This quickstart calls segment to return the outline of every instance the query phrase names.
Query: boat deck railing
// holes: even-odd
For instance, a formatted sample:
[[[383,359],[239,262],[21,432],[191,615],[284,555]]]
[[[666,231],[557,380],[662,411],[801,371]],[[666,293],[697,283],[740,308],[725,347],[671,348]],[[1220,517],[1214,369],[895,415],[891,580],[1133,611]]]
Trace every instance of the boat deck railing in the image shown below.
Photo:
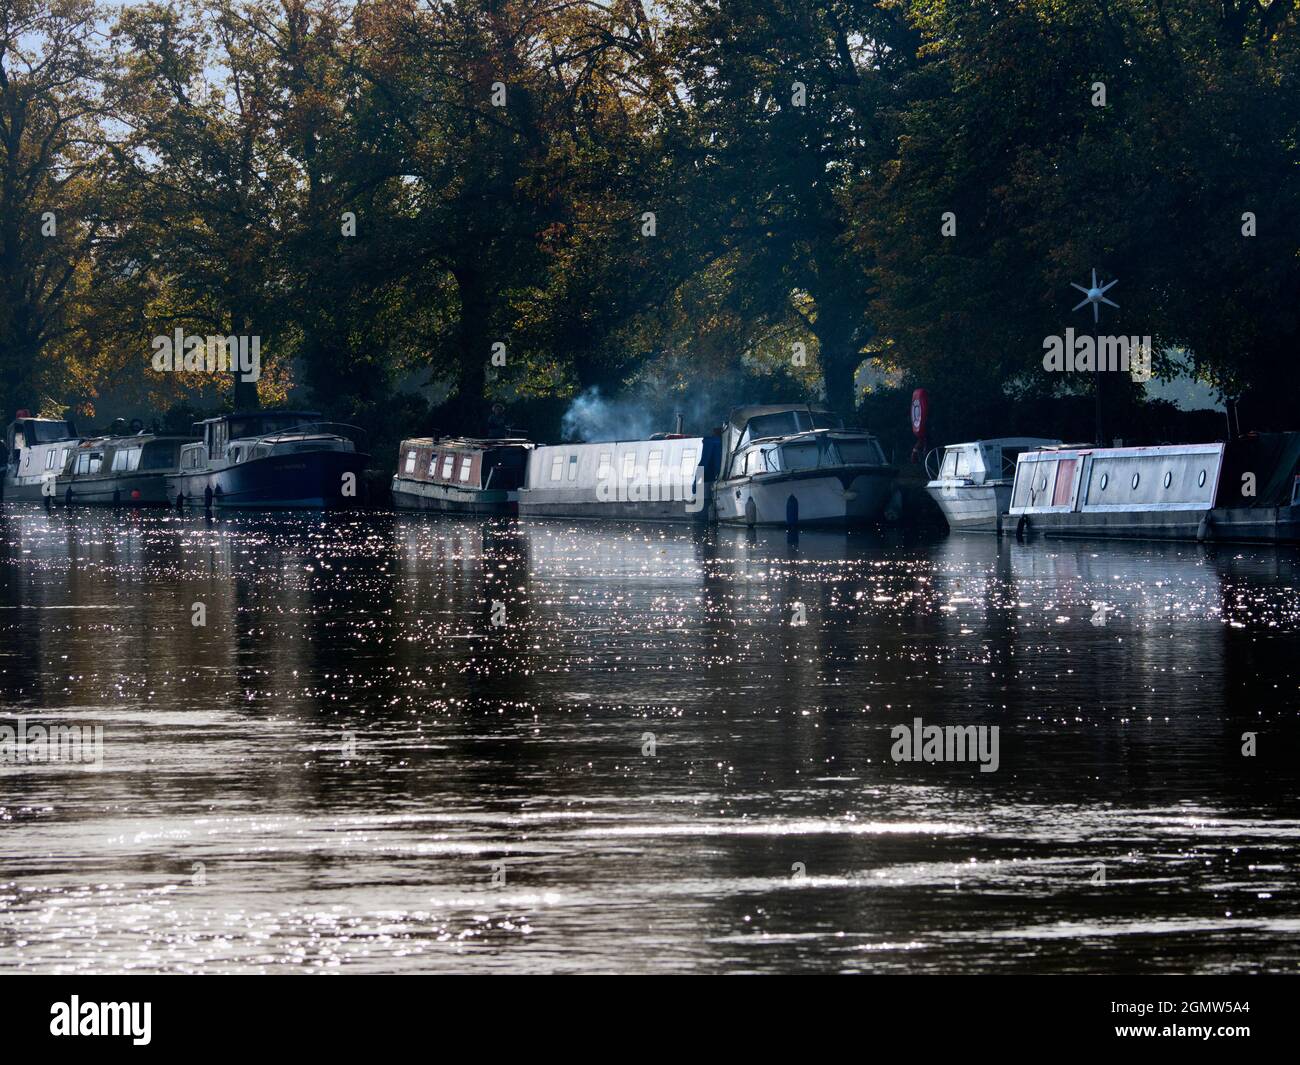
[[[303,440],[312,437],[340,437],[350,440],[359,451],[364,451],[366,447],[367,433],[363,428],[345,423],[327,422],[312,422],[299,424],[265,433],[255,437],[238,439],[249,441],[253,444],[286,442],[296,439]]]

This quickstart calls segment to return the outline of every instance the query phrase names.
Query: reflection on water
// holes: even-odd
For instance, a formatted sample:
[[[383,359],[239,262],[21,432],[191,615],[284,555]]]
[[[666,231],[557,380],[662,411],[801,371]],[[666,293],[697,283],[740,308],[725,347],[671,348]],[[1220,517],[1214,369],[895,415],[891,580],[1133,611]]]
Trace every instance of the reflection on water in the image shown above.
[[[1300,954],[1296,552],[1274,549],[1000,542],[993,538],[723,530],[455,520],[384,514],[203,517],[8,507],[0,515],[0,677],[3,719],[104,726],[103,768],[60,763],[0,766],[0,968],[11,971],[494,970],[1232,971],[1293,969]],[[891,761],[890,728],[920,717],[928,724],[999,725],[1002,767]],[[1257,755],[1242,757],[1244,732],[1256,733]]]

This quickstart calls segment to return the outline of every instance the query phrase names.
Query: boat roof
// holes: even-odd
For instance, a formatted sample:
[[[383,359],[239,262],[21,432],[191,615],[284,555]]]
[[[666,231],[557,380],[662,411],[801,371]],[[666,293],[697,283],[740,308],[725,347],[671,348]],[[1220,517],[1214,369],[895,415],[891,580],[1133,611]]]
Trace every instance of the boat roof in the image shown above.
[[[189,443],[197,441],[197,437],[180,434],[158,434],[143,432],[135,434],[115,435],[103,435],[85,438],[81,438],[78,444],[78,449],[86,448],[90,449],[107,446],[128,446],[156,441]]]
[[[414,446],[464,447],[481,449],[495,447],[536,447],[535,443],[525,438],[514,437],[492,438],[445,437],[422,437],[404,439],[401,447]]]
[[[296,417],[308,420],[320,420],[320,413],[316,411],[280,409],[257,409],[231,412],[198,421],[194,425],[204,425],[237,418],[270,417],[280,418],[287,417]]]
[[[753,405],[733,408],[728,417],[729,422],[738,429],[742,429],[752,418],[773,414],[801,411],[805,411],[813,413],[830,414],[835,413],[824,407],[811,405],[806,403],[787,403],[783,404]]]
[[[955,450],[965,448],[973,448],[983,446],[993,446],[1005,448],[1012,447],[1051,447],[1064,445],[1061,440],[1054,438],[1026,437],[1007,437],[1003,438],[993,438],[945,445],[945,450]]]

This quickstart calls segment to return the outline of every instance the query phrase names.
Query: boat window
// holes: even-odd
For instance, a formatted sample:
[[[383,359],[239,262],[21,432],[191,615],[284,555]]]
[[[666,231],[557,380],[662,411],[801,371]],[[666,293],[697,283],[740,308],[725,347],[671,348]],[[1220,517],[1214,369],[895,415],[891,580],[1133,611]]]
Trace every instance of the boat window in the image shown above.
[[[102,453],[91,453],[88,457],[88,473],[95,474],[100,472],[102,464]]]
[[[635,477],[636,467],[636,456],[635,452],[626,452],[623,457],[623,476],[624,480],[629,481]]]
[[[696,449],[692,448],[685,448],[682,453],[680,463],[680,476],[683,482],[692,481],[694,480],[697,458]]]
[[[30,468],[32,451],[28,449],[24,452],[22,465],[25,470]]]
[[[877,441],[870,439],[849,440],[843,439],[836,439],[835,444],[844,463],[853,464],[884,465],[884,456]],[[958,462],[957,470],[960,477],[962,475],[960,462]]]
[[[73,435],[67,422],[54,420],[29,420],[22,423],[23,437],[22,443],[15,439],[15,445],[21,447],[42,443],[56,442]]]
[[[953,478],[956,474],[956,469],[957,453],[953,451],[947,451],[944,457],[940,473],[941,478]]]
[[[568,481],[575,481],[577,477],[579,460],[578,455],[574,454],[569,456],[568,469]]]
[[[84,474],[88,469],[88,462],[89,458],[88,454],[83,453],[78,455],[74,472],[78,474]]]
[[[427,472],[427,476],[432,477],[436,476],[436,471],[440,456],[436,451],[431,454]]]
[[[459,481],[466,483],[469,479],[472,463],[472,457],[468,455],[462,457],[459,475]]]
[[[551,477],[551,481],[558,481],[562,479],[564,462],[564,456],[561,454],[556,454],[552,460]]]
[[[663,452],[661,449],[655,449],[650,451],[648,459],[647,473],[648,478],[654,480],[659,478],[662,472]]]
[[[789,444],[783,445],[781,449],[782,466],[787,470],[796,470],[817,468],[820,464],[819,448],[816,442],[805,442],[807,443]]]
[[[118,449],[114,454],[111,465],[112,471],[116,472],[137,470],[140,462],[141,448],[137,447]]]
[[[129,469],[162,470],[175,468],[177,464],[178,443],[174,441],[156,441],[148,444],[142,448],[134,448]]]
[[[66,468],[72,448],[64,448],[61,453],[60,468]]]
[[[1108,474],[1103,472],[1100,482],[1100,487],[1102,491],[1106,490],[1108,483]]]
[[[1204,487],[1207,477],[1207,471],[1203,469],[1199,472],[1198,483],[1198,487]]]
[[[746,459],[746,474],[755,474],[764,471],[764,454],[762,450],[758,448],[754,448],[748,452]]]
[[[451,453],[444,455],[442,470],[440,475],[443,480],[450,480],[454,464],[454,457]]]
[[[1133,475],[1131,482],[1131,489],[1136,490],[1139,484],[1140,480],[1140,474],[1136,471]]]
[[[804,414],[805,428],[810,428],[810,420],[805,412],[789,412],[777,413],[756,417],[748,421],[745,435],[750,440],[768,437],[794,434],[800,430],[799,421],[795,414]]]
[[[405,467],[405,473],[413,473],[415,469],[417,454],[415,450],[410,450],[407,455]]]
[[[967,478],[971,476],[972,470],[972,453],[968,450],[962,450],[957,454],[956,469],[956,476],[960,478]]]
[[[838,416],[828,412],[811,412],[811,428],[816,429],[843,429],[843,420]],[[807,412],[800,412],[799,416],[801,423],[808,418]]]
[[[57,449],[51,448],[47,452],[45,469],[49,470],[54,468],[55,460],[57,456]]]
[[[599,454],[598,465],[598,480],[605,481],[611,479],[613,467],[612,456],[609,452],[603,452]]]
[[[1167,471],[1164,476],[1163,483],[1164,488],[1168,489],[1171,485],[1172,479],[1172,471]]]

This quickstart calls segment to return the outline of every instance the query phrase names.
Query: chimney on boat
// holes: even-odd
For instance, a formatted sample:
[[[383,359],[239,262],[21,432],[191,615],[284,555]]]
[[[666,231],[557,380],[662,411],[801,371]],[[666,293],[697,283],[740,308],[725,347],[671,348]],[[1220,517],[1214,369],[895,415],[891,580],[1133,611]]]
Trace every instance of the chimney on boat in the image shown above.
[[[675,413],[675,421],[674,434],[680,436],[683,432],[683,414],[680,410]]]

